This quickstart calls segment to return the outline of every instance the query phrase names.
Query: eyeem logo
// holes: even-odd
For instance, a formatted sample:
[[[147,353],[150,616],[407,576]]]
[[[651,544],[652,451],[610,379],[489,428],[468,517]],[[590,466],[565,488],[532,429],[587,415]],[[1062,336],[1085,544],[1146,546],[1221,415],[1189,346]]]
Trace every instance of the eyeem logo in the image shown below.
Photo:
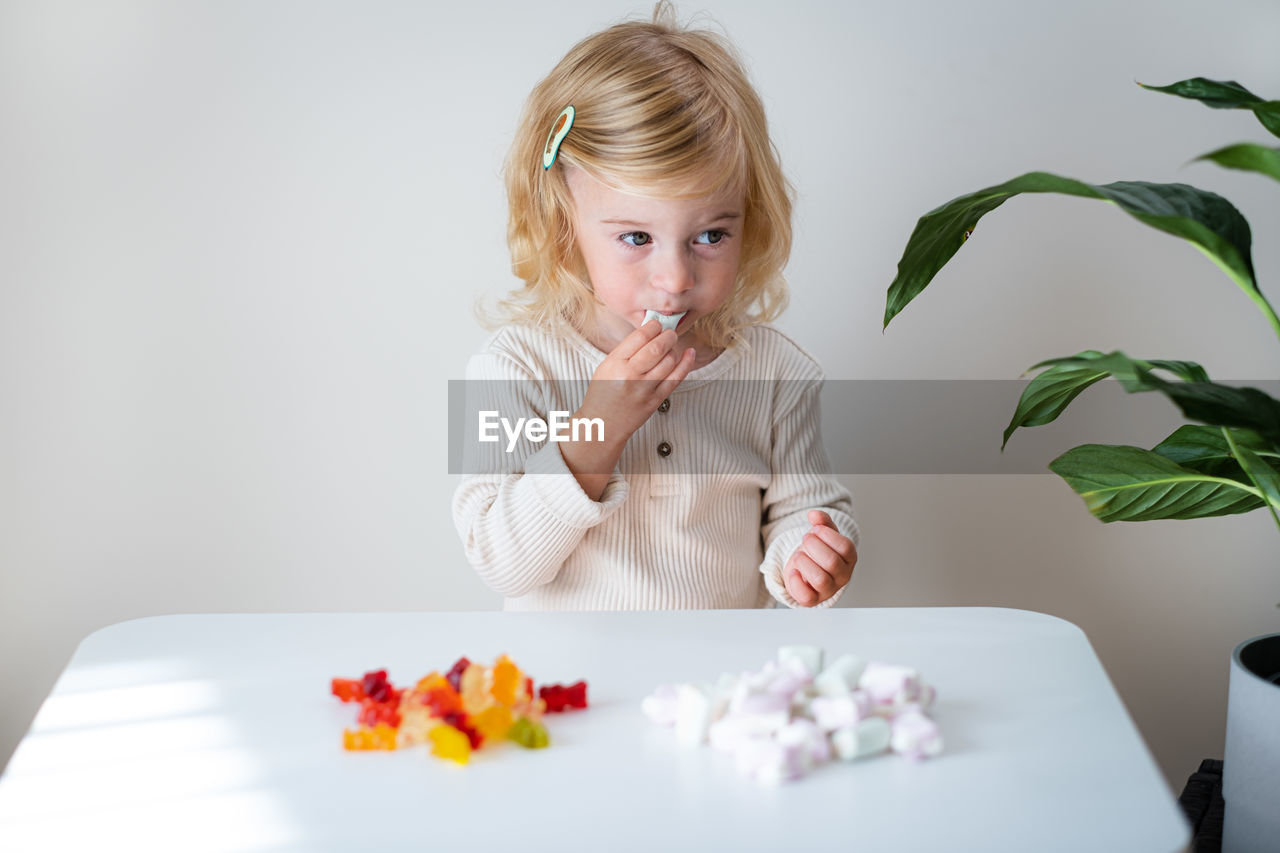
[[[511,453],[522,433],[529,442],[542,442],[549,439],[554,442],[573,441],[604,441],[604,424],[601,418],[571,418],[568,411],[553,410],[549,413],[550,419],[546,420],[537,417],[517,418],[514,425],[506,418],[501,417],[496,409],[478,412],[478,441],[489,443],[499,442],[499,427],[508,439],[506,452]],[[591,436],[594,427],[596,437]]]

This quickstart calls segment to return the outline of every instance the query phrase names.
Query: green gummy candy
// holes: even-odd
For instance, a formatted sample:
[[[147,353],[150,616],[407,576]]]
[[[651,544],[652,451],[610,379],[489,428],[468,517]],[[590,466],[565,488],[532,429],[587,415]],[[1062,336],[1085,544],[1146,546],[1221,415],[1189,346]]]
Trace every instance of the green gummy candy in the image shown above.
[[[506,736],[518,744],[528,749],[544,748],[549,745],[549,735],[545,726],[539,722],[532,721],[526,717],[521,717],[512,724]]]

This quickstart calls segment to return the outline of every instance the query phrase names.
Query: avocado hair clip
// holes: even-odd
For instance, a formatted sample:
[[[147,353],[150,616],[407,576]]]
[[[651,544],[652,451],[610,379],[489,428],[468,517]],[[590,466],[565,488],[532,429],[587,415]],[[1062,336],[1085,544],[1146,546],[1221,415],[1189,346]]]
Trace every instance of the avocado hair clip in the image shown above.
[[[575,108],[570,104],[559,114],[547,139],[544,149],[542,162],[544,170],[550,169],[556,159],[561,143],[573,125],[575,114]]]

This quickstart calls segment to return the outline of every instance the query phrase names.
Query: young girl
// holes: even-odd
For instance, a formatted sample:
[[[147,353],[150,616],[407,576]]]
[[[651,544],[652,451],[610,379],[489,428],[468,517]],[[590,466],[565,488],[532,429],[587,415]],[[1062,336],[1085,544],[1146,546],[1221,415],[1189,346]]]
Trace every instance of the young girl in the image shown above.
[[[848,492],[827,474],[817,409],[822,373],[811,357],[769,324],[787,301],[782,272],[791,243],[791,196],[767,130],[763,106],[730,46],[714,34],[675,27],[669,5],[661,3],[652,23],[628,22],[589,37],[576,45],[530,95],[506,165],[512,267],[525,286],[504,304],[513,320],[493,335],[467,368],[469,411],[490,419],[490,436],[466,447],[466,474],[454,497],[454,518],[468,558],[487,585],[506,596],[505,609],[642,609],[832,605],[851,577],[858,537]],[[510,430],[520,418],[550,421],[550,428]],[[556,429],[555,413],[572,414],[575,430]]]

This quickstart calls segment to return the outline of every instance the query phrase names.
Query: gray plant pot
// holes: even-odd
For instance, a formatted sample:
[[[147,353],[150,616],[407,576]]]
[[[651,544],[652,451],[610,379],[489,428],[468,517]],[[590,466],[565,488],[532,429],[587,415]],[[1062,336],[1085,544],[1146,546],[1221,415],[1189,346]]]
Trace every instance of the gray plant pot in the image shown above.
[[[1222,852],[1227,853],[1272,853],[1280,849],[1280,633],[1257,637],[1240,644],[1231,655],[1225,753],[1223,768],[1223,795],[1225,803]]]

